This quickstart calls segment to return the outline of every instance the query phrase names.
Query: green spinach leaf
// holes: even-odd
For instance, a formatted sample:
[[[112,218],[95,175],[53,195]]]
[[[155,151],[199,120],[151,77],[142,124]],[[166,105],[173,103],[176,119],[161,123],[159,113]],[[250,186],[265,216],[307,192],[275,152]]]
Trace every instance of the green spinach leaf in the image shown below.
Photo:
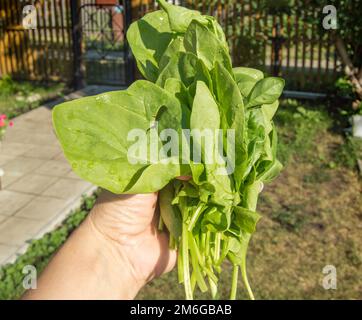
[[[262,79],[258,81],[250,93],[247,99],[247,107],[249,108],[266,104],[271,104],[275,102],[280,96],[283,90],[285,83],[283,79],[275,77],[270,77],[268,78]]]

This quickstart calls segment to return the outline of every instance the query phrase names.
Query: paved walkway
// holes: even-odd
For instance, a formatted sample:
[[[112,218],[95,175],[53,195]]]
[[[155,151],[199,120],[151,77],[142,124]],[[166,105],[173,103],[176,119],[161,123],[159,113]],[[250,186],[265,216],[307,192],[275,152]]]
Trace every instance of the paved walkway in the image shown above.
[[[72,172],[70,166],[63,155],[58,142],[53,131],[51,119],[51,107],[60,102],[59,100],[22,115],[14,119],[14,126],[8,129],[0,150],[0,166],[6,174],[2,177],[2,188],[0,192],[0,265],[6,263],[14,261],[19,254],[24,253],[30,240],[39,238],[47,232],[53,229],[74,209],[80,206],[82,194],[91,194],[96,187],[82,180]],[[69,100],[87,95],[91,95],[106,91],[118,89],[113,87],[88,86],[83,90],[72,93],[61,100]]]

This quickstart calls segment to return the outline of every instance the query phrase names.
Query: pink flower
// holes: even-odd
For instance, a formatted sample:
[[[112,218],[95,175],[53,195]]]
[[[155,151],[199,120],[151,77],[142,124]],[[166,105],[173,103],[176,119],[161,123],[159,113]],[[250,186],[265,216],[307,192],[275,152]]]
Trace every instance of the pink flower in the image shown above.
[[[9,124],[10,128],[11,127],[14,125],[13,121],[10,121]]]
[[[5,121],[1,119],[0,120],[0,127],[5,127],[6,125]]]
[[[0,120],[4,120],[8,117],[4,114],[1,114],[0,116]]]

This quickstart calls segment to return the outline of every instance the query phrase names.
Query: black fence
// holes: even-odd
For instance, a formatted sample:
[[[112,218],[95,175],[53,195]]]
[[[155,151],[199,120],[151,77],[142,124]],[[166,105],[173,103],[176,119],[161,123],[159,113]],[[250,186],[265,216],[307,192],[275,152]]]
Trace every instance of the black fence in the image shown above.
[[[0,0],[0,74],[9,74],[15,79],[46,81],[66,81],[76,87],[89,83],[120,85],[127,85],[134,80],[135,74],[132,61],[125,36],[127,28],[132,21],[157,8],[155,0],[42,0],[36,1]],[[331,34],[328,30],[322,31],[316,21],[321,23],[323,8],[310,7],[308,0],[294,0],[294,10],[275,9],[275,0],[222,0],[178,1],[172,1],[217,17],[224,30],[230,45],[231,54],[235,65],[256,67],[270,74],[279,75],[287,79],[287,89],[322,92],[338,77],[341,68]],[[36,28],[24,28],[24,17],[33,17],[36,21]],[[33,16],[24,14],[25,6],[33,2],[34,10]]]

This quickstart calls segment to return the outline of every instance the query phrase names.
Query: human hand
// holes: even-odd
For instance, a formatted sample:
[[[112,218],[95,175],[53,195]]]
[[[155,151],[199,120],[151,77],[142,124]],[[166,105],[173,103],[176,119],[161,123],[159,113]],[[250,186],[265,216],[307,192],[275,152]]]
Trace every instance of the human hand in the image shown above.
[[[117,195],[104,191],[97,200],[96,204],[87,218],[71,235],[64,244],[54,256],[39,278],[36,290],[28,290],[22,299],[131,299],[135,297],[140,289],[150,280],[172,269],[176,261],[176,252],[168,249],[168,237],[166,233],[157,231],[157,193],[130,195]]]
[[[168,249],[168,235],[164,232],[160,232],[157,228],[158,219],[159,215],[157,211],[157,193],[129,195],[116,195],[107,191],[103,191],[90,214],[89,219],[95,230],[107,240],[115,246],[130,270],[133,278],[141,287],[149,281],[158,276],[171,270],[175,266],[176,260],[176,251]]]

